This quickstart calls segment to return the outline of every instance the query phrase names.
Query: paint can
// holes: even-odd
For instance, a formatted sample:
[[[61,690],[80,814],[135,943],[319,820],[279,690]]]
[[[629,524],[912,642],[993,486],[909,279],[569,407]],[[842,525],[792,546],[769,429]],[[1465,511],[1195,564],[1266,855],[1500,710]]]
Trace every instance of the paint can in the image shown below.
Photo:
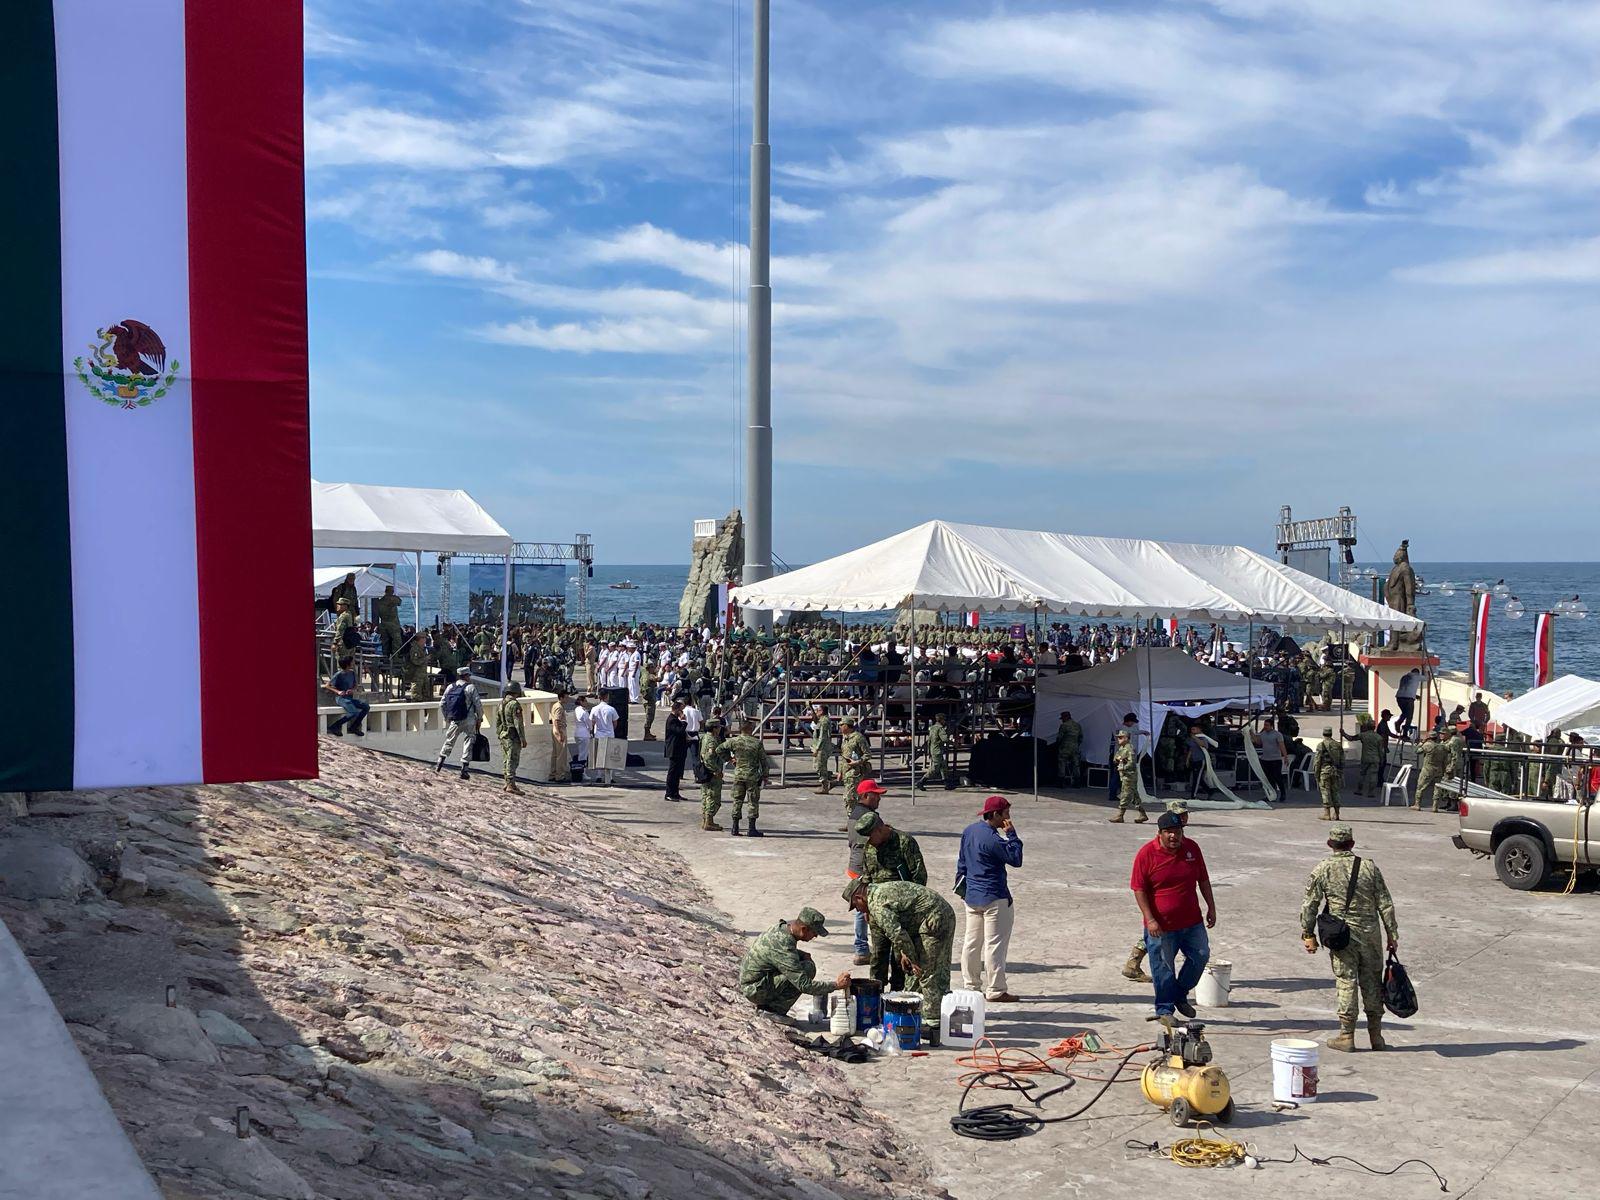
[[[887,992],[882,996],[883,1027],[886,1038],[893,1039],[902,1051],[917,1050],[921,1039],[922,1013],[922,997],[920,993],[908,992]]]

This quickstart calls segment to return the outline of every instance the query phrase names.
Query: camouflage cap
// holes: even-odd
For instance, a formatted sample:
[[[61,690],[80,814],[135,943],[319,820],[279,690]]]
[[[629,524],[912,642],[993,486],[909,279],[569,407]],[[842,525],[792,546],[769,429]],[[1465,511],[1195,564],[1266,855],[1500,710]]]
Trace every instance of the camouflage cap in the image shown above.
[[[1338,822],[1328,826],[1328,842],[1333,843],[1347,843],[1355,841],[1352,828],[1348,823]]]
[[[1331,725],[1323,727],[1322,736],[1331,738],[1333,735],[1333,727]]]
[[[1165,811],[1180,814],[1187,814],[1190,810],[1187,801],[1180,799],[1166,801]]]
[[[809,906],[802,908],[797,915],[796,920],[805,925],[819,936],[828,936],[829,932],[825,925],[825,918],[817,909]]]
[[[715,726],[720,727],[724,724],[723,718],[713,715],[704,722],[707,727]]]
[[[853,901],[857,892],[867,886],[859,879],[852,879],[846,885],[841,894],[847,905],[853,905]]]
[[[876,812],[867,812],[857,819],[853,827],[854,831],[858,836],[866,837],[883,821]]]

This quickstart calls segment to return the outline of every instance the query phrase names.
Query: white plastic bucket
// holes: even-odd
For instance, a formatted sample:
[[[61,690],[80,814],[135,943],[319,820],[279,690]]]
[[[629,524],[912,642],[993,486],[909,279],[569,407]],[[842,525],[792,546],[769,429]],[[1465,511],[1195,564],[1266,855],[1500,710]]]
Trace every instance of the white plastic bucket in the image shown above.
[[[1226,1007],[1229,1003],[1232,963],[1224,960],[1212,960],[1207,966],[1195,988],[1195,999],[1198,1004],[1205,1007]]]
[[[1306,1104],[1316,1101],[1318,1086],[1318,1068],[1320,1047],[1317,1042],[1301,1039],[1278,1039],[1271,1042],[1271,1055],[1273,1067],[1273,1099],[1283,1103]]]
[[[973,1047],[978,1039],[984,1036],[986,1000],[982,992],[959,989],[948,993],[942,998],[940,1018],[940,1036],[944,1046]]]

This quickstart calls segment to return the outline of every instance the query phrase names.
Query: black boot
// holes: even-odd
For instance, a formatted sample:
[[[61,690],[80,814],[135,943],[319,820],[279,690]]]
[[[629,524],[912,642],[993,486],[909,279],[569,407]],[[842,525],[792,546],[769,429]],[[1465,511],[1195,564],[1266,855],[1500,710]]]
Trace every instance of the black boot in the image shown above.
[[[729,830],[730,836],[741,836],[740,819],[736,816],[730,823]]]
[[[434,768],[435,773],[440,772],[444,766],[446,761],[444,757],[440,757],[437,761]]]
[[[747,829],[747,836],[752,837],[762,837],[765,835],[756,827],[756,818],[749,818]]]
[[[470,774],[468,764],[463,764],[460,769],[459,777],[463,780],[469,779]]]
[[[331,723],[327,731],[331,736],[340,737],[344,736],[344,731],[339,723]]]

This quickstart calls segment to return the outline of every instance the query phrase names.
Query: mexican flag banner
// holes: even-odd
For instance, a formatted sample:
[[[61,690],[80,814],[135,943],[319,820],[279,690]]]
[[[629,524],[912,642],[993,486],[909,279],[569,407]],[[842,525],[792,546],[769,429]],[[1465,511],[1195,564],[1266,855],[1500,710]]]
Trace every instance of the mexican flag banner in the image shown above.
[[[0,791],[304,777],[316,774],[307,582],[311,570],[302,122],[302,14],[297,0],[139,0],[8,0],[5,68],[0,73],[1,226],[9,239],[0,307],[0,521],[8,565],[0,612],[15,664],[0,695]]]

